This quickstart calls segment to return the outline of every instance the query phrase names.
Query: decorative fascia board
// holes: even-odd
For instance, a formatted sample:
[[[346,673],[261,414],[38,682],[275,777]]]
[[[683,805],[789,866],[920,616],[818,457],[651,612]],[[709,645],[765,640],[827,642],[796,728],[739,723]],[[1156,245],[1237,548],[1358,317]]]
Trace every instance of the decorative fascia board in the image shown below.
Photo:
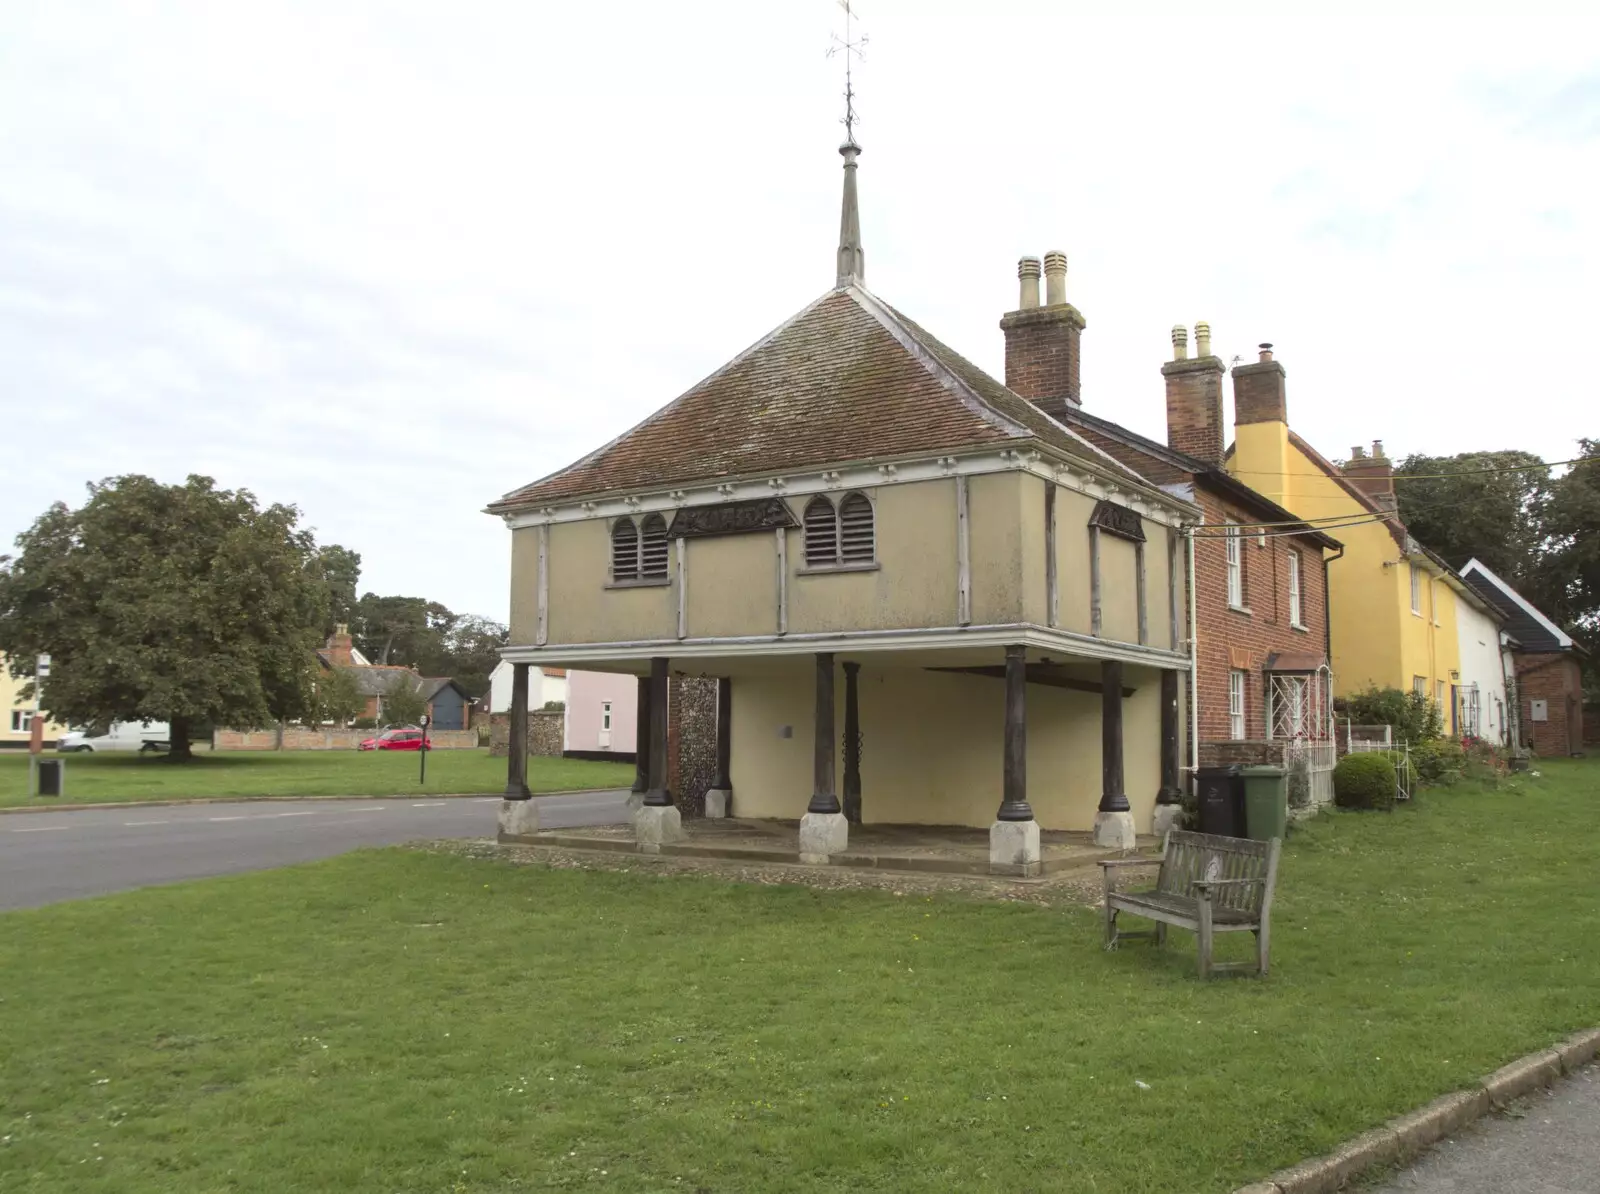
[[[501,515],[511,528],[601,519],[766,498],[775,494],[796,497],[828,492],[921,482],[962,475],[968,476],[1023,471],[1098,500],[1107,500],[1133,509],[1143,517],[1170,527],[1201,522],[1201,512],[1193,504],[1153,486],[1142,488],[1123,478],[1113,478],[1084,461],[1032,448],[1006,448],[879,462],[812,467],[786,474],[727,481],[710,481],[671,488],[556,503]]]
[[[512,645],[499,650],[507,662],[554,666],[641,662],[655,657],[738,658],[809,655],[830,651],[887,653],[981,647],[1002,647],[1019,643],[1033,650],[1084,659],[1110,660],[1151,667],[1188,670],[1190,657],[1184,652],[1101,639],[1031,623],[889,631],[838,632],[708,638],[663,639],[589,644]]]

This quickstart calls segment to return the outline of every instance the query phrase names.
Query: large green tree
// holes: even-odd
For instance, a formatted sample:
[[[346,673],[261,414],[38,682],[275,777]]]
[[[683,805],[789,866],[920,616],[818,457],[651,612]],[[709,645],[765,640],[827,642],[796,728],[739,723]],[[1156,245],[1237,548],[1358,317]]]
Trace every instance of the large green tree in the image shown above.
[[[1474,556],[1506,580],[1523,588],[1538,588],[1539,563],[1544,549],[1546,510],[1552,488],[1549,470],[1538,455],[1520,451],[1470,452],[1453,456],[1410,455],[1395,470],[1399,514],[1413,535],[1459,570]],[[1536,602],[1541,594],[1527,591],[1526,595]]]
[[[190,727],[207,722],[250,728],[303,716],[314,704],[312,657],[327,615],[327,593],[314,563],[315,545],[293,506],[260,506],[248,490],[219,490],[209,477],[192,476],[182,485],[164,485],[146,476],[128,475],[89,485],[88,501],[76,510],[57,502],[17,539],[18,556],[0,561],[0,647],[20,675],[40,652],[52,655],[52,675],[44,690],[44,704],[52,720],[74,723],[161,719],[170,723],[173,761],[188,760]]]
[[[1551,615],[1577,632],[1591,649],[1600,649],[1600,440],[1580,439],[1581,458],[1553,484],[1547,505],[1546,520],[1549,536],[1540,570],[1541,592],[1546,593]]]
[[[335,544],[319,547],[312,561],[312,570],[320,578],[327,595],[327,614],[324,634],[331,634],[335,626],[352,622],[356,605],[361,563],[361,554]]]
[[[458,618],[446,606],[420,597],[389,596],[367,593],[355,605],[352,633],[358,647],[373,664],[415,666],[428,674],[441,674],[434,670],[445,658],[447,636]]]
[[[455,679],[469,695],[475,698],[488,692],[489,676],[500,660],[499,649],[509,642],[509,629],[505,624],[475,615],[463,615],[457,620],[448,637],[449,668],[427,673],[434,675],[448,675]]]

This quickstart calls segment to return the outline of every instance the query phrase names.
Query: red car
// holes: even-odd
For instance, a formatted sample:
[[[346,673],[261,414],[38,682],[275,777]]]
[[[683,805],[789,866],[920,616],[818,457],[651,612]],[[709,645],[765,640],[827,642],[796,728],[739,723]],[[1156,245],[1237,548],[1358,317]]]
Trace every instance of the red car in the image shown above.
[[[390,729],[374,738],[363,740],[357,748],[362,751],[381,750],[400,751],[413,751],[423,749],[426,739],[423,731],[419,729]],[[427,749],[431,749],[431,742],[426,742]]]

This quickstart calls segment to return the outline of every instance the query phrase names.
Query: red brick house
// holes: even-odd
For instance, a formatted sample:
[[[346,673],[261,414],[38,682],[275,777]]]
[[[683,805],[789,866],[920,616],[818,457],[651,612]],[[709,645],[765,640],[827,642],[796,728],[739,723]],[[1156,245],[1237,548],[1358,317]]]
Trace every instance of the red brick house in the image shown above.
[[[1583,647],[1509,584],[1475,558],[1462,569],[1461,577],[1506,617],[1505,633],[1512,639],[1518,742],[1544,757],[1575,755],[1583,751],[1585,737],[1582,664],[1587,655]]]
[[[1080,337],[1086,321],[1065,299],[1065,256],[1054,252],[1043,259],[1049,285],[1046,304],[1038,303],[1039,260],[1021,260],[1022,308],[1004,315],[1006,384],[1132,470],[1203,509],[1204,524],[1194,536],[1194,609],[1182,621],[1197,628],[1197,734],[1200,764],[1278,760],[1284,740],[1325,741],[1329,736],[1327,563],[1341,550],[1337,542],[1224,471],[1223,362],[1211,353],[1208,325],[1196,325],[1197,356],[1189,359],[1187,330],[1173,330],[1174,359],[1162,366],[1167,398],[1167,443],[1159,443],[1083,408],[1079,379]]]
[[[423,677],[412,668],[372,664],[356,649],[346,626],[338,625],[324,647],[315,653],[323,671],[338,669],[348,672],[355,680],[366,704],[357,719],[383,720],[383,698],[401,683],[409,683],[422,697],[431,725],[438,730],[457,730],[469,728],[470,694],[449,677]]]

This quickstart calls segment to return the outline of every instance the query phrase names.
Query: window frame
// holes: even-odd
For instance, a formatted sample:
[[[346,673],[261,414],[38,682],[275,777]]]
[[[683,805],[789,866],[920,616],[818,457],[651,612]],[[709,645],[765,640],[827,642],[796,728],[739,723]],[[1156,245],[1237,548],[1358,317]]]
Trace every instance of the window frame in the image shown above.
[[[601,706],[601,730],[609,733],[612,729],[613,705],[612,701],[602,701]]]
[[[1304,619],[1303,571],[1301,553],[1297,548],[1288,551],[1288,599],[1289,621],[1292,628],[1299,630],[1307,630]]]
[[[851,572],[878,571],[876,505],[874,498],[864,490],[850,490],[835,500],[826,494],[816,494],[807,501],[801,516],[801,566],[797,569],[799,575]],[[846,548],[844,506],[857,498],[866,507],[871,540],[871,557],[866,559],[845,559]],[[818,559],[813,556],[811,538],[811,511],[826,508],[831,516],[831,559]]]
[[[1428,678],[1422,675],[1414,674],[1412,680],[1412,689],[1414,694],[1427,698],[1428,694]]]
[[[1228,706],[1230,741],[1243,741],[1247,739],[1248,727],[1248,671],[1234,668],[1229,670],[1228,689]]]
[[[35,715],[34,711],[30,709],[12,709],[11,714],[11,733],[31,733],[33,719]]]
[[[1229,609],[1247,613],[1244,567],[1242,544],[1242,528],[1230,527],[1224,539],[1226,571],[1226,598]]]
[[[1422,604],[1422,570],[1412,561],[1410,566],[1410,581],[1411,611],[1414,616],[1423,617]]]

